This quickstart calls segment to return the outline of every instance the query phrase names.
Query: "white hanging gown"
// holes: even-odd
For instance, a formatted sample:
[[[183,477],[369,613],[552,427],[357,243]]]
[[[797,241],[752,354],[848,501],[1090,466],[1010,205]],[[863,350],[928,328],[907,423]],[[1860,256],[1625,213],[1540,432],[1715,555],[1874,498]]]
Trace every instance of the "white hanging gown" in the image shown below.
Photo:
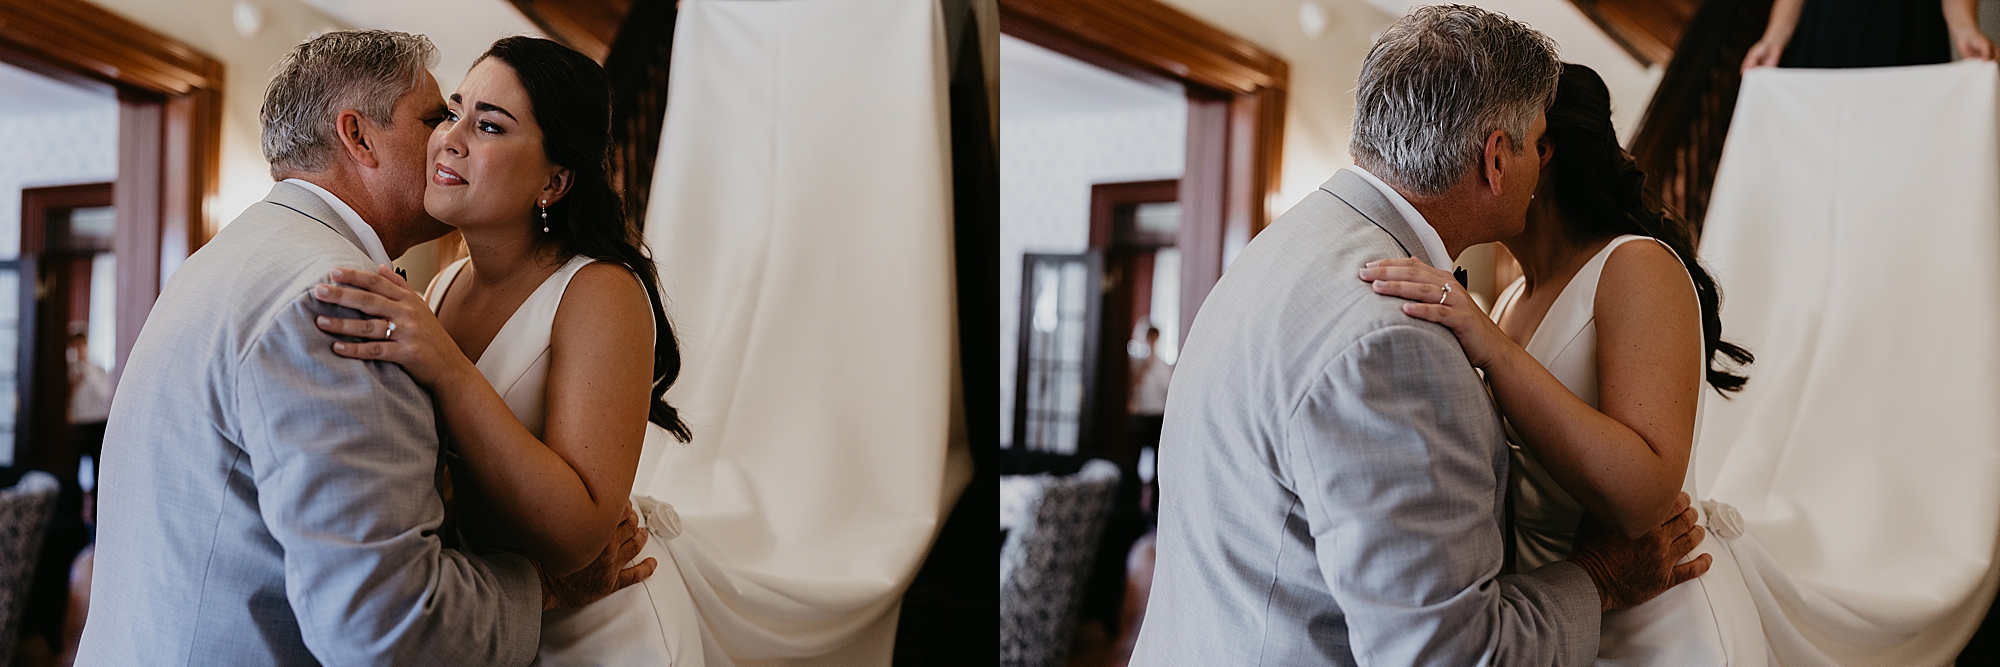
[[[1663,667],[1721,665],[1760,667],[1767,664],[1767,647],[1757,611],[1736,560],[1722,536],[1735,530],[1725,521],[1715,521],[1697,501],[1701,521],[1710,533],[1687,559],[1710,553],[1714,563],[1706,574],[1634,608],[1604,614],[1598,663],[1602,665]],[[1604,264],[1615,248],[1627,242],[1652,238],[1627,234],[1614,239],[1584,265],[1559,294],[1525,348],[1574,394],[1595,408],[1598,400],[1597,349],[1594,313],[1596,291]],[[1507,427],[1512,460],[1510,486],[1514,513],[1517,568],[1525,572],[1568,556],[1584,508],[1560,487],[1530,452],[1521,446],[1522,439],[1510,422]],[[1493,313],[1500,314],[1518,298],[1525,282],[1520,278],[1497,298]],[[1682,488],[1698,501],[1704,498],[1690,473]],[[1697,441],[1690,457],[1690,468],[1702,452]],[[1706,368],[1699,358],[1688,361]],[[1709,391],[1702,384],[1703,403]],[[1724,515],[1734,511],[1716,507]],[[1698,401],[1697,433],[1701,409]]]
[[[1855,69],[1756,68],[1746,73],[1718,170],[1701,241],[1701,256],[1722,289],[1725,336],[1757,355],[1745,391],[1711,405],[1701,426],[1702,455],[1692,470],[1704,492],[1739,509],[1745,534],[1730,543],[1758,605],[1773,652],[1785,667],[1915,667],[1951,665],[1985,618],[2000,581],[1995,552],[2000,520],[2000,310],[2000,73],[1993,62],[1968,59],[1949,64]]]
[[[671,507],[650,498],[634,497],[650,539],[634,563],[649,557],[659,560],[653,576],[581,609],[545,612],[537,664],[547,666],[698,666],[704,664],[699,618],[680,571],[665,544],[679,535],[679,522]],[[578,270],[596,260],[578,255],[544,281],[513,313],[475,364],[524,426],[538,438],[543,437],[546,414],[546,391],[553,321],[566,288]],[[519,551],[511,530],[477,500],[459,501],[461,533],[474,551]],[[441,271],[428,298],[434,312],[467,261],[462,259]],[[478,494],[468,483],[457,484],[463,500]]]

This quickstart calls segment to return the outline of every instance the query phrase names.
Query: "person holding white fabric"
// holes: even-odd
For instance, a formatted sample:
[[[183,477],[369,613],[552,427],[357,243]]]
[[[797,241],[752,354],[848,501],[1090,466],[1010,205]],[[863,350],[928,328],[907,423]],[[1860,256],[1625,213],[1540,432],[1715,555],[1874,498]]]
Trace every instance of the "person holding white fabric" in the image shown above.
[[[474,551],[519,551],[559,573],[584,566],[627,510],[643,441],[650,429],[687,440],[688,428],[661,396],[679,375],[680,355],[673,328],[665,314],[654,268],[604,172],[609,139],[608,82],[601,68],[585,56],[545,38],[511,37],[495,42],[449,98],[445,117],[431,136],[426,210],[462,232],[470,255],[440,272],[425,299],[390,272],[337,271],[315,296],[380,319],[319,318],[321,329],[373,341],[332,344],[336,355],[398,363],[434,394],[451,444],[461,535]],[[671,568],[581,609],[544,614],[538,663],[545,665],[703,665],[698,617],[679,573]],[[671,557],[661,544],[678,533],[671,507],[640,499],[644,527],[653,534],[633,566],[643,576]]]
[[[1748,378],[1719,366],[1717,354],[1742,365],[1753,361],[1747,350],[1721,340],[1716,283],[1694,259],[1692,229],[1643,194],[1644,175],[1616,141],[1606,84],[1588,67],[1565,63],[1548,119],[1549,158],[1523,232],[1502,242],[1521,262],[1524,275],[1498,297],[1491,320],[1461,291],[1444,289],[1455,280],[1446,272],[1403,257],[1372,262],[1359,273],[1377,292],[1410,299],[1404,313],[1451,327],[1472,363],[1483,370],[1509,426],[1515,568],[1525,571],[1567,557],[1586,513],[1634,535],[1657,524],[1672,511],[1680,491],[1703,499],[1690,474],[1705,382],[1719,392],[1741,390]],[[1710,540],[1690,556],[1713,561],[1706,575],[1633,608],[1605,613],[1598,655],[1600,665],[1763,665],[1767,655],[1757,612],[1733,555],[1722,540]],[[1710,506],[1702,517],[1711,527],[1717,524]]]

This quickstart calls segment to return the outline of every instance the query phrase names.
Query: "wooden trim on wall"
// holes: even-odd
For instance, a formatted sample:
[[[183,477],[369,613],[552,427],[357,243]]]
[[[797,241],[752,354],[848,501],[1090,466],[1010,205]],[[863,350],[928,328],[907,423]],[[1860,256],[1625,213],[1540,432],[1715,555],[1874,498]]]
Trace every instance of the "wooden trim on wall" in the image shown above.
[[[16,374],[15,466],[73,471],[79,453],[68,446],[69,428],[67,413],[69,396],[68,369],[61,351],[67,344],[69,322],[75,317],[68,295],[42,293],[63,286],[89,288],[59,275],[61,263],[51,267],[50,262],[78,250],[53,247],[47,220],[49,211],[116,205],[118,192],[114,183],[92,183],[78,185],[23,189],[20,225],[20,260],[15,265],[19,279],[18,301],[22,317],[18,322]]]
[[[1120,238],[1117,222],[1119,209],[1141,203],[1170,202],[1179,202],[1179,179],[1108,183],[1100,183],[1092,185],[1089,241],[1088,248],[1109,248],[1132,245],[1131,239]]]
[[[224,68],[220,61],[118,15],[80,0],[0,0],[0,59],[71,80],[79,79],[114,86],[119,96],[120,152],[116,191],[119,228],[137,233],[119,246],[117,358],[125,358],[165,278],[178,264],[207,240],[218,226],[209,209],[218,189]]]
[[[1179,330],[1185,335],[1207,294],[1220,277],[1227,257],[1224,240],[1230,235],[1226,228],[1231,200],[1242,200],[1242,196],[1231,197],[1227,189],[1232,165],[1228,164],[1230,100],[1209,98],[1191,93],[1187,110],[1188,132],[1185,144],[1186,165],[1179,194],[1182,210],[1182,221],[1178,242],[1181,258],[1181,304]]]
[[[1181,329],[1184,333],[1229,259],[1270,222],[1269,203],[1279,186],[1286,93],[1289,83],[1289,64],[1280,57],[1157,0],[1000,0],[1001,31],[1090,63],[1140,79],[1181,84],[1187,91],[1189,102],[1188,170],[1180,181],[1183,218],[1181,245],[1183,279]]]
[[[1157,0],[1000,0],[1001,31],[1107,68],[1132,70],[1233,93],[1253,93],[1263,88],[1285,89],[1288,84],[1288,65],[1284,60],[1247,41],[1216,28]]]
[[[550,36],[602,64],[606,61],[621,26],[633,7],[633,0],[509,0],[523,15]],[[653,2],[674,2],[674,0],[646,0]]]
[[[0,0],[0,43],[52,64],[75,69],[101,80],[167,94],[186,94],[200,89],[221,90],[223,70],[221,63],[178,41],[173,40],[111,12],[79,0]]]
[[[1177,202],[1181,196],[1178,179],[1094,184],[1092,188],[1089,251],[1101,256],[1102,283],[1097,321],[1099,355],[1092,394],[1095,404],[1091,430],[1085,432],[1090,446],[1087,453],[1117,461],[1137,461],[1138,449],[1130,439],[1128,407],[1132,382],[1130,359],[1125,351],[1138,315],[1139,293],[1150,293],[1151,261],[1156,248],[1178,246],[1178,237],[1166,239],[1136,239],[1129,228],[1132,212],[1138,203]]]

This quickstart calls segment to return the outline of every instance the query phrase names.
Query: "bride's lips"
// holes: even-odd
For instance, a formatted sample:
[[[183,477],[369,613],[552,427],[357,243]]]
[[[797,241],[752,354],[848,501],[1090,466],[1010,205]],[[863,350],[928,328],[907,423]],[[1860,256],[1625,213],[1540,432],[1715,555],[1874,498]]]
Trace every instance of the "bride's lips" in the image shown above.
[[[466,184],[465,180],[455,172],[441,164],[436,164],[431,181],[434,183],[441,186],[453,186]]]

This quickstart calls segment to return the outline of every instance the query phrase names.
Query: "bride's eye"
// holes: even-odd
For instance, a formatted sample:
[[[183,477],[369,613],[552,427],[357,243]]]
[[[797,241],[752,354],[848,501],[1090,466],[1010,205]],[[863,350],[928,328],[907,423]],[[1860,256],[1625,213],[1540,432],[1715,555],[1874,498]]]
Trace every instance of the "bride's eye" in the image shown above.
[[[478,126],[482,131],[494,134],[499,134],[503,132],[500,127],[489,121],[481,121]]]
[[[454,123],[459,119],[456,111],[447,110],[444,114],[444,122],[450,123]]]

